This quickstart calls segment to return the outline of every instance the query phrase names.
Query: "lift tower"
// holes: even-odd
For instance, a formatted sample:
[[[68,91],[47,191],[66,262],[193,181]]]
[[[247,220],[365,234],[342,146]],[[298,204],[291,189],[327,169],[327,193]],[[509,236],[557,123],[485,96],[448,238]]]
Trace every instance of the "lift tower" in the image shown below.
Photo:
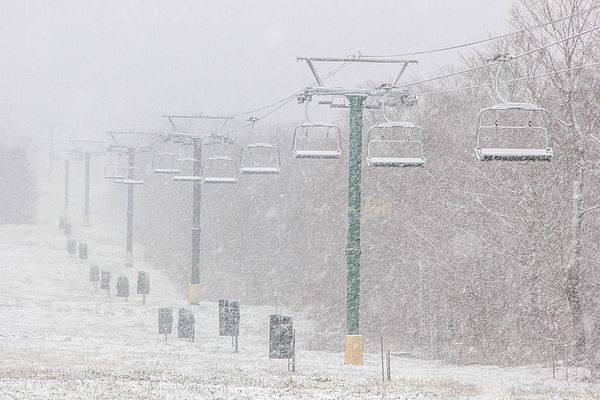
[[[74,148],[73,153],[79,154],[84,159],[85,165],[84,201],[83,226],[90,227],[90,178],[91,158],[105,155],[105,148],[106,144],[104,141],[92,140],[72,140],[71,142]]]
[[[343,97],[343,104],[336,103],[332,100],[320,103],[336,108],[350,108],[349,123],[348,187],[348,210],[346,260],[347,267],[346,316],[345,363],[359,365],[363,365],[363,339],[360,333],[360,276],[361,254],[360,232],[361,212],[361,192],[363,109],[368,98],[380,98],[392,94],[404,100],[410,98],[405,90],[399,90],[396,86],[409,64],[417,64],[417,60],[405,59],[364,57],[359,54],[354,56],[339,58],[298,57],[297,60],[306,62],[317,82],[317,86],[307,88],[298,98],[300,104],[311,100],[313,96]],[[341,63],[355,63],[398,64],[400,68],[392,82],[381,85],[375,88],[330,88],[326,87],[315,66],[316,62]]]
[[[193,115],[164,115],[168,120],[172,129],[170,133],[163,137],[164,141],[184,145],[193,146],[193,157],[178,157],[173,154],[170,170],[167,160],[167,165],[153,165],[154,173],[171,173],[175,182],[192,182],[192,221],[191,236],[192,240],[191,257],[191,267],[190,282],[188,294],[188,300],[190,304],[199,304],[201,299],[200,268],[201,221],[202,189],[202,184],[228,184],[237,183],[238,175],[238,164],[233,158],[215,154],[215,143],[224,144],[232,142],[222,134],[226,124],[234,117],[197,114]],[[190,122],[195,120],[211,120],[220,123],[218,130],[212,131],[208,129],[201,132],[182,131],[182,121]],[[206,144],[211,146],[212,156],[202,160],[202,146]],[[220,171],[218,175],[211,172],[213,166],[218,166]]]
[[[125,267],[133,267],[133,226],[134,204],[134,186],[144,184],[144,168],[135,166],[135,154],[152,152],[153,148],[150,144],[152,138],[156,137],[157,133],[126,131],[107,131],[111,139],[107,149],[109,160],[105,170],[105,178],[112,179],[114,183],[122,184],[128,186],[127,211],[127,233],[126,240]]]

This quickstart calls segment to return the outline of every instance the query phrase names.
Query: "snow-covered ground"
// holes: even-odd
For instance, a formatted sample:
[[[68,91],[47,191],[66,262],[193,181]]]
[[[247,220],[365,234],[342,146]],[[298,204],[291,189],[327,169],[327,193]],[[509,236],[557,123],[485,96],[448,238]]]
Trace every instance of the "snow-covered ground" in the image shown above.
[[[113,290],[118,275],[128,275],[133,295],[126,304],[122,298],[108,297],[104,291],[95,292],[89,280],[89,265],[67,255],[65,238],[54,225],[58,209],[55,193],[46,197],[44,205],[53,211],[37,226],[0,226],[0,399],[361,399],[600,399],[600,387],[582,381],[583,371],[571,370],[571,382],[564,382],[564,370],[559,370],[560,379],[552,380],[550,369],[537,366],[510,368],[471,366],[455,366],[433,361],[392,357],[392,381],[382,385],[379,354],[367,354],[364,367],[344,366],[343,354],[306,351],[312,325],[304,314],[295,314],[298,348],[296,374],[287,373],[286,361],[268,359],[268,319],[273,307],[254,307],[242,305],[240,352],[234,355],[229,338],[218,336],[218,304],[208,302],[192,307],[196,317],[196,342],[178,339],[175,333],[165,342],[157,331],[157,308],[166,306],[175,307],[186,306],[185,300],[162,271],[137,258],[134,269],[122,268],[123,244],[120,237],[98,227],[75,227],[75,236],[88,242],[91,262],[111,271]],[[137,269],[151,271],[151,292],[144,306],[135,292]]]

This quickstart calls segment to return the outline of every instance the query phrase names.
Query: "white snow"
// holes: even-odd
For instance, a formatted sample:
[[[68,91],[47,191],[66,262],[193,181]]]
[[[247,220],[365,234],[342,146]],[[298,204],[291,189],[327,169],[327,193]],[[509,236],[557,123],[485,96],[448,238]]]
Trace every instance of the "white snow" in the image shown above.
[[[43,203],[51,210],[42,225],[31,226],[0,225],[0,399],[274,399],[588,399],[600,397],[598,386],[582,382],[582,370],[572,369],[570,383],[563,381],[564,369],[558,369],[560,379],[552,380],[550,369],[539,366],[504,368],[489,366],[454,366],[435,361],[392,357],[392,381],[382,385],[379,354],[366,354],[364,367],[344,366],[342,353],[306,351],[313,326],[304,314],[293,312],[297,333],[297,373],[288,373],[285,360],[268,359],[268,321],[274,307],[241,306],[240,353],[233,354],[230,338],[218,336],[218,308],[216,303],[208,302],[192,307],[196,318],[196,342],[176,338],[177,307],[188,305],[163,272],[137,257],[134,268],[123,268],[123,242],[104,227],[85,228],[75,225],[75,236],[88,242],[90,258],[85,264],[67,255],[66,239],[50,221],[57,214],[55,194]],[[132,296],[127,303],[100,290],[96,294],[88,278],[90,262],[112,271],[112,293],[118,276],[124,275],[129,278]],[[159,307],[174,307],[174,334],[165,342],[158,333],[157,312]],[[151,291],[144,306],[135,291],[138,268],[151,272]]]

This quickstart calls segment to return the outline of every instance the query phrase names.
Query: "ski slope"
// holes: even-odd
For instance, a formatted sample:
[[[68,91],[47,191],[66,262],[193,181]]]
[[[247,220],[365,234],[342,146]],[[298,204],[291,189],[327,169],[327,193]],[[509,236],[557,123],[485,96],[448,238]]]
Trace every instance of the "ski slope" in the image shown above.
[[[343,365],[343,354],[308,351],[307,344],[314,327],[305,315],[293,312],[297,334],[297,373],[288,373],[286,361],[268,359],[268,322],[274,307],[241,306],[240,352],[233,354],[230,338],[218,336],[218,306],[210,301],[192,307],[196,320],[196,341],[192,342],[176,338],[177,307],[188,305],[163,272],[138,257],[133,268],[122,268],[123,245],[119,238],[100,228],[75,227],[74,237],[88,241],[90,261],[111,271],[113,292],[117,276],[129,276],[132,296],[127,303],[122,298],[108,297],[104,291],[95,291],[89,280],[89,263],[67,256],[66,239],[50,221],[57,213],[54,200],[47,199],[46,206],[55,208],[41,225],[24,226],[0,225],[0,399],[350,399],[600,399],[599,386],[583,382],[583,370],[571,369],[571,382],[562,381],[564,370],[558,370],[561,379],[553,380],[549,369],[541,366],[506,368],[487,366],[455,366],[436,361],[392,357],[392,381],[382,385],[380,355],[366,354],[364,367]],[[156,310],[160,307],[174,307],[174,334],[165,342],[158,333]],[[134,294],[138,268],[151,272],[151,291],[144,306],[140,297]]]

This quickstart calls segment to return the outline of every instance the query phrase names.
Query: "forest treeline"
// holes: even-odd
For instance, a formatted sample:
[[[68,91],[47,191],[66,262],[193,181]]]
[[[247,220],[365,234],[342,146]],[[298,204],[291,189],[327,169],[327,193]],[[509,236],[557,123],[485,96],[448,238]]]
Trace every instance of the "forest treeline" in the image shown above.
[[[600,142],[597,127],[600,74],[597,68],[572,69],[599,60],[597,30],[507,63],[500,79],[510,80],[562,70],[566,72],[501,84],[501,92],[512,101],[532,102],[546,108],[563,122],[548,118],[548,130],[555,156],[551,162],[479,162],[474,154],[477,112],[497,102],[491,86],[426,95],[420,93],[493,83],[496,68],[483,69],[409,89],[418,97],[418,106],[394,109],[398,119],[410,119],[424,128],[425,168],[370,168],[363,162],[361,329],[369,345],[375,347],[382,334],[394,349],[409,351],[418,355],[465,362],[512,364],[545,361],[551,342],[573,346],[576,359],[593,367],[600,364],[598,345],[599,239],[600,215],[597,171]],[[234,298],[248,304],[274,304],[276,298],[285,308],[310,312],[321,325],[309,342],[312,348],[339,350],[345,327],[347,187],[347,126],[341,122],[344,157],[340,160],[294,160],[290,150],[293,126],[271,126],[268,139],[281,148],[282,170],[279,176],[244,176],[237,185],[204,185],[202,196],[201,280],[205,299]],[[184,293],[190,270],[191,184],[174,184],[165,176],[148,176],[143,195],[136,199],[137,238],[145,244],[150,257],[170,269]],[[444,73],[475,66],[498,54],[519,54],[568,37],[598,25],[600,14],[597,9],[464,52],[462,64],[446,68]],[[599,0],[518,0],[509,15],[513,31],[541,24],[599,5]],[[377,111],[365,111],[364,144],[369,126],[383,121]],[[250,140],[244,134],[235,135],[237,149]],[[347,118],[346,110],[338,118]]]
[[[0,142],[0,224],[19,224],[32,223],[34,218],[36,194],[35,176],[33,167],[30,158],[31,154],[30,147],[26,144],[12,144]]]

